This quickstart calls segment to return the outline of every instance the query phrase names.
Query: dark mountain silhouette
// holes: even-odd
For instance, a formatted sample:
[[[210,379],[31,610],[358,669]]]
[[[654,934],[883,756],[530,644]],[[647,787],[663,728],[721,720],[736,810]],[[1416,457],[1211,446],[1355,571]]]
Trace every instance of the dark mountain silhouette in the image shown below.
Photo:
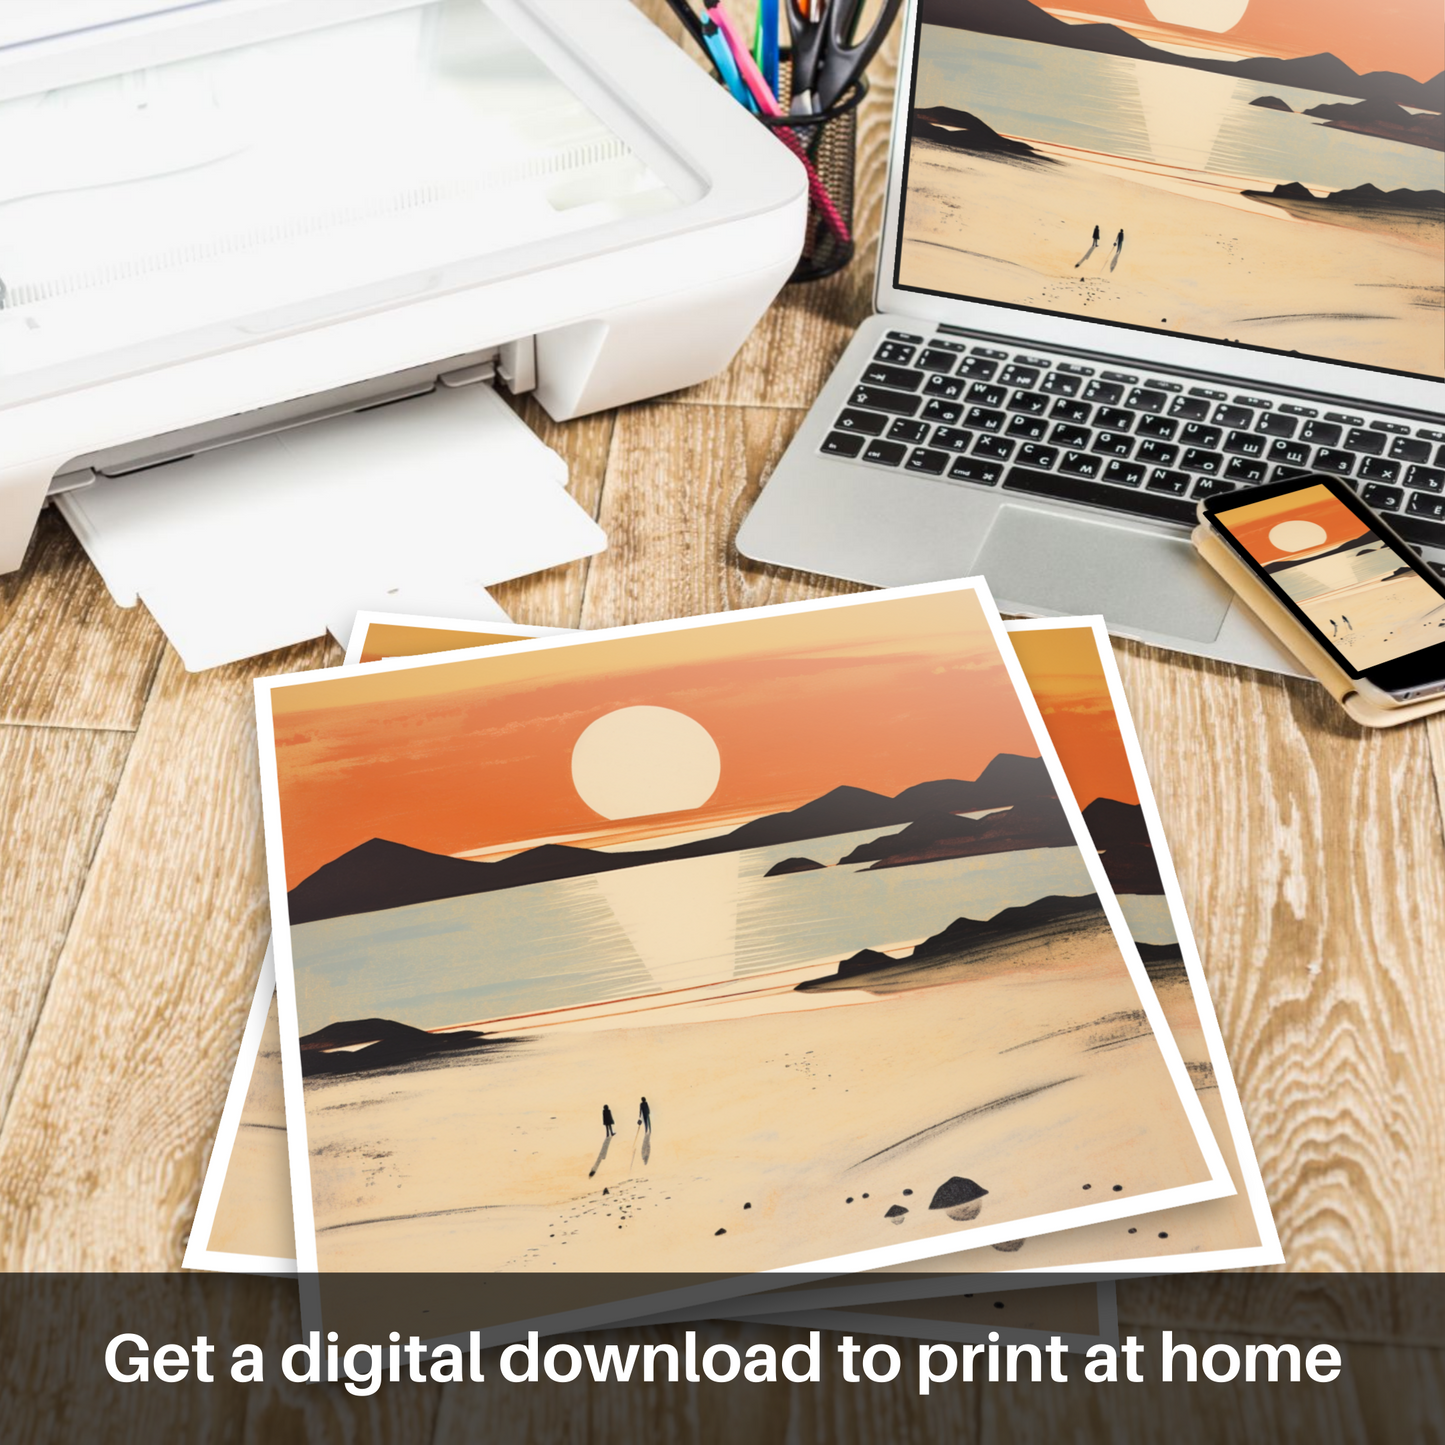
[[[1082,815],[1091,837],[1100,850],[1123,845],[1149,845],[1149,835],[1142,809],[1138,804],[1128,804],[1106,797],[1099,797],[1089,804]]]
[[[1338,210],[1351,209],[1362,211],[1439,211],[1445,208],[1445,190],[1414,190],[1403,188],[1385,192],[1370,183],[1318,197],[1297,181],[1276,185],[1271,191],[1245,190],[1240,194],[1268,201],[1302,202]]]
[[[1380,99],[1428,110],[1445,110],[1445,72],[1423,83],[1401,74],[1380,71],[1361,75],[1329,53],[1294,58],[1252,57],[1237,61],[1212,60],[1206,57],[1182,55],[1154,47],[1112,24],[1067,24],[1025,0],[920,0],[921,19],[925,23],[1050,44],[1075,49],[1244,77],[1264,84],[1296,87],[1367,99]]]
[[[303,1078],[347,1074],[412,1065],[444,1055],[511,1045],[519,1041],[494,1039],[472,1029],[436,1034],[383,1018],[336,1022],[299,1039]]]
[[[1164,890],[1155,855],[1150,846],[1122,844],[1102,851],[1100,859],[1111,886],[1117,894],[1144,895],[1161,895]]]
[[[1264,570],[1268,573],[1276,573],[1326,557],[1335,555],[1371,544],[1378,544],[1378,538],[1368,530],[1357,536],[1326,551],[1315,554],[1308,558],[1299,560],[1287,557],[1264,565]]]
[[[935,106],[927,109],[915,109],[910,120],[910,134],[946,147],[1046,161],[1042,155],[1026,143],[1002,136],[972,113],[945,106]]]
[[[1084,822],[1097,849],[1111,885],[1116,893],[1141,894],[1163,894],[1163,886],[1141,807],[1108,798],[1098,798],[1083,811]]]
[[[1413,113],[1390,101],[1378,98],[1352,103],[1326,103],[1307,108],[1302,114],[1320,118],[1330,127],[1438,150],[1445,150],[1445,117],[1439,114]]]
[[[956,959],[976,952],[981,948],[998,940],[1012,938],[1021,933],[1030,932],[1102,913],[1097,894],[1078,896],[1049,895],[1028,904],[1004,909],[984,922],[961,917],[917,946],[910,958],[911,962],[936,962]]]
[[[377,911],[655,863],[804,841],[819,837],[907,823],[927,814],[949,811],[960,797],[966,810],[1007,805],[1014,800],[1053,792],[1042,760],[1001,753],[973,782],[947,779],[912,786],[894,798],[845,785],[792,810],[752,820],[721,836],[678,845],[618,853],[549,843],[492,863],[453,858],[375,837],[326,864],[296,885],[288,895],[289,920],[292,926],[333,917]]]
[[[1183,963],[1182,952],[1179,944],[1175,942],[1166,944],[1136,944],[1142,960],[1147,966],[1173,962]]]
[[[1289,113],[1294,113],[1293,108],[1280,98],[1271,95],[1258,97],[1247,103],[1251,106]]]
[[[1010,806],[1034,798],[1051,798],[1055,796],[1054,784],[1041,758],[1004,753],[996,755],[976,780],[970,782],[940,781],[916,785],[900,792],[895,800],[915,819],[924,811],[970,812]]]
[[[864,843],[840,860],[840,864],[868,862],[876,869],[1028,849],[1072,846],[1076,839],[1057,798],[1030,798],[1008,809],[975,821],[949,813],[930,813],[899,832]]]
[[[795,991],[819,991],[859,985],[854,981],[864,979],[868,988],[881,983],[917,988],[939,981],[929,973],[950,965],[982,963],[1000,954],[1065,938],[1084,928],[1107,925],[1097,894],[1074,897],[1050,895],[1025,905],[1005,909],[984,922],[963,916],[916,946],[911,953],[898,959],[869,948],[841,961],[835,974],[797,984]]]
[[[1242,194],[1259,196],[1268,199],[1283,199],[1308,202],[1316,202],[1322,199],[1298,182],[1279,183],[1269,192],[1250,191],[1246,190]]]

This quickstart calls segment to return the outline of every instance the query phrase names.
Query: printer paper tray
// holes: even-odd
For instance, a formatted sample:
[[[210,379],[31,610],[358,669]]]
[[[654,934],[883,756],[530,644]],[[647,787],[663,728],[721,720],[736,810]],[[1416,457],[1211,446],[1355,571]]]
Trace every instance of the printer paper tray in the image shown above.
[[[566,464],[532,434],[488,385],[453,388],[249,440],[58,495],[55,501],[123,607],[143,599],[191,671],[210,668],[331,632],[343,641],[361,608],[485,619],[498,615],[486,586],[596,553],[606,545],[603,531],[565,492]]]

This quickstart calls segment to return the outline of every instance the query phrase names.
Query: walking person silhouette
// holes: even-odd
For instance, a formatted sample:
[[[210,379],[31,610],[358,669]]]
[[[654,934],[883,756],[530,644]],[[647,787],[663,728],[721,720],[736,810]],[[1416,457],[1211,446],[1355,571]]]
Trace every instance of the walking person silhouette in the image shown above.
[[[1111,272],[1115,269],[1121,256],[1124,243],[1124,232],[1121,228],[1117,234],[1114,244],[1114,253],[1109,268]]]
[[[1094,252],[1099,246],[1101,237],[1100,228],[1096,223],[1093,229],[1092,241],[1088,249],[1075,264],[1075,269],[1079,268]]]
[[[651,1128],[651,1112],[646,1096],[642,1096],[640,1102],[638,1123],[644,1128],[645,1132],[650,1134]]]
[[[614,1117],[608,1105],[604,1104],[602,1112],[602,1120],[608,1138],[612,1137],[614,1133]]]

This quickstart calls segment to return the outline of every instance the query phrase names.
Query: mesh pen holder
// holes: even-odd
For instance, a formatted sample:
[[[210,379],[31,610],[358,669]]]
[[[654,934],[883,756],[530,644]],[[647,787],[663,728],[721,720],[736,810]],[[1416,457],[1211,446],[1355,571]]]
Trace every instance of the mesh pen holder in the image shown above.
[[[867,77],[860,77],[834,104],[822,112],[757,118],[810,168],[808,217],[803,250],[790,282],[814,281],[833,274],[847,265],[854,255],[853,220],[854,184],[858,108],[868,90]],[[788,93],[790,71],[785,62],[780,77],[784,93]]]

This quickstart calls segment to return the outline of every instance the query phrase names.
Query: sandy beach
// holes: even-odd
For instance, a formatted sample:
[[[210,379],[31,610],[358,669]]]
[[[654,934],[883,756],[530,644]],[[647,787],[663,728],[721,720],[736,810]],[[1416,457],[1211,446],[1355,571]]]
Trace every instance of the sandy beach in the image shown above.
[[[273,994],[211,1231],[209,1248],[215,1251],[283,1258],[294,1258],[295,1250],[277,1004]]]
[[[1420,309],[1439,311],[1445,299],[1440,260],[1445,214],[1342,211],[1316,217],[1308,205],[1274,203],[1240,194],[1291,179],[1211,174],[1029,140],[1046,161],[1020,162],[918,142],[912,150],[900,272],[901,284],[1177,332],[1342,357],[1355,362],[1438,375],[1445,371],[1445,325],[1421,326]],[[1097,223],[1105,232],[1102,245],[1082,267],[1074,269]],[[1125,231],[1124,249],[1115,270],[1108,269],[1113,235]]]
[[[1414,651],[1445,641],[1445,601],[1421,578],[1408,574],[1358,582],[1298,602],[1300,607],[1324,636],[1330,639],[1356,668],[1365,670]]]
[[[1155,981],[1157,993],[1237,1192],[1233,1195],[1030,1238],[1019,1248],[1005,1251],[989,1247],[961,1251],[935,1263],[941,1273],[960,1273],[1022,1269],[1083,1267],[1108,1259],[1126,1259],[1251,1247],[1259,1242],[1258,1233],[1197,1011],[1183,967]],[[922,1265],[886,1267],[878,1273],[917,1273]]]
[[[1206,1179],[1207,1172],[1109,933],[1096,928],[1048,950],[1032,964],[981,964],[967,981],[882,995],[860,992],[861,1004],[759,1012],[657,1027],[555,1025],[509,1033],[516,1046],[424,1069],[309,1081],[305,1093],[321,1269],[606,1270],[765,1269],[979,1227]],[[956,1220],[928,1207],[938,1187],[954,1176],[971,1179],[987,1191],[973,1220]],[[619,1131],[602,1157],[601,1104],[615,1112]],[[636,1126],[637,1098],[645,1092],[654,1110],[651,1139]]]

